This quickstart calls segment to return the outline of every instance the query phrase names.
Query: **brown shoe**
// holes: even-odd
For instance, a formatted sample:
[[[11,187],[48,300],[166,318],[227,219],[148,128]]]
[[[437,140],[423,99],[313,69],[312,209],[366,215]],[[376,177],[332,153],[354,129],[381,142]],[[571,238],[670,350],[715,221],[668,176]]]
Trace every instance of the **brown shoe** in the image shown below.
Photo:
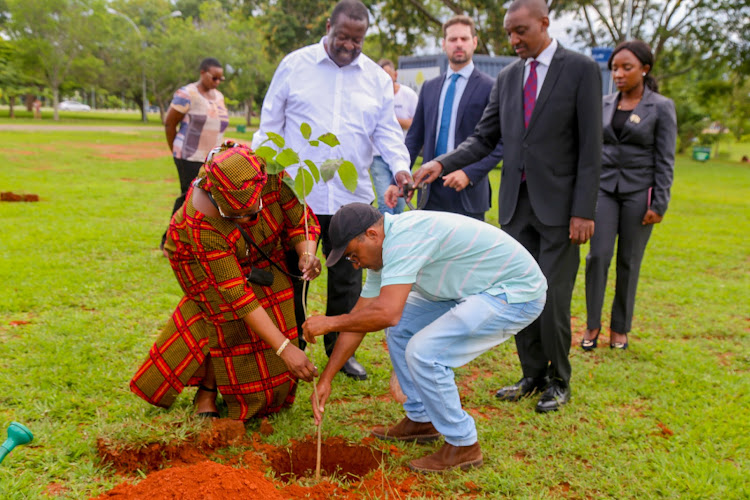
[[[400,422],[393,426],[387,428],[384,426],[377,426],[372,429],[371,434],[376,437],[383,440],[423,443],[427,443],[439,439],[441,435],[434,427],[431,422],[422,423],[411,421],[408,417],[404,417]]]
[[[483,463],[483,456],[478,442],[468,446],[455,446],[445,443],[437,452],[418,459],[413,460],[409,463],[410,469],[420,472],[442,472],[458,468],[465,470],[474,467],[480,467]]]

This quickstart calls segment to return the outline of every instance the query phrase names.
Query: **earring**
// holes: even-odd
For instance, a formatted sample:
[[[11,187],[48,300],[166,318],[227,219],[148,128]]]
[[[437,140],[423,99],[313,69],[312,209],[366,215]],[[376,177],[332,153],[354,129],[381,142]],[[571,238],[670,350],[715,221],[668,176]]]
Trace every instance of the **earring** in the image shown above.
[[[646,74],[645,71],[644,73],[643,71],[642,76],[644,76],[645,78]]]

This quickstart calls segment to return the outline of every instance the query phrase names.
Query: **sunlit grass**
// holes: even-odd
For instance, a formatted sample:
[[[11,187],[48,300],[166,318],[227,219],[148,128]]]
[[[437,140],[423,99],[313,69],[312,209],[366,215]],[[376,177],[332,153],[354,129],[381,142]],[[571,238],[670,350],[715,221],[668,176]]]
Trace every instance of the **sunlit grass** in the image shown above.
[[[456,371],[465,407],[476,418],[486,465],[478,470],[428,478],[419,487],[442,498],[461,498],[472,481],[486,498],[747,498],[750,494],[746,476],[749,463],[750,351],[748,328],[750,296],[748,232],[750,169],[742,164],[714,161],[699,163],[683,157],[678,160],[672,203],[663,223],[654,229],[642,270],[630,350],[616,353],[604,347],[586,355],[574,346],[571,351],[573,374],[571,403],[556,415],[537,415],[533,399],[514,404],[496,401],[495,389],[521,376],[512,340]],[[0,190],[40,195],[40,203],[0,203],[0,387],[0,433],[15,419],[33,430],[36,440],[11,452],[0,467],[0,498],[42,498],[49,483],[61,484],[64,498],[84,498],[106,491],[121,480],[99,462],[95,447],[98,437],[134,444],[189,438],[192,391],[186,391],[170,412],[151,407],[129,392],[127,383],[179,299],[179,287],[157,246],[179,186],[165,145],[163,156],[153,154],[164,141],[162,128],[119,134],[103,132],[2,132],[0,145],[4,161]],[[368,381],[355,382],[338,375],[323,427],[323,434],[361,440],[373,425],[394,422],[404,411],[387,396],[390,367],[381,332],[368,335],[357,356],[371,373]],[[276,432],[265,440],[278,446],[314,433],[309,402],[311,385],[302,383],[294,407],[271,419]],[[385,472],[406,477],[405,464],[438,446],[398,445],[404,455],[388,457]],[[585,315],[582,263],[572,307],[574,330],[579,334]],[[311,287],[311,310],[324,311],[325,275]],[[106,147],[143,153],[143,159],[107,158]],[[321,346],[308,353],[320,368],[327,362]],[[496,198],[487,218],[496,222]],[[495,193],[499,170],[492,173]],[[258,422],[249,423],[249,431],[258,430]],[[611,302],[612,282],[605,303]]]

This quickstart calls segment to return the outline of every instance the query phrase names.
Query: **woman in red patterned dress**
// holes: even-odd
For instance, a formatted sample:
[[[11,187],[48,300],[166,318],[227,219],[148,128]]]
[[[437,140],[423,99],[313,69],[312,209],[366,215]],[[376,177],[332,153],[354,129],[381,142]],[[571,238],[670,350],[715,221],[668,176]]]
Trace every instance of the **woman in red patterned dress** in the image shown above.
[[[298,346],[292,285],[285,262],[285,249],[293,248],[299,256],[298,267],[303,279],[310,280],[320,275],[321,264],[314,254],[320,229],[315,215],[299,202],[293,192],[282,180],[285,173],[267,176],[263,162],[248,147],[227,144],[211,152],[189,191],[185,203],[172,217],[165,246],[173,270],[185,294],[130,383],[131,390],[151,404],[168,408],[185,386],[199,385],[195,400],[198,415],[219,417],[215,401],[217,388],[228,407],[228,418],[244,420],[277,412],[293,402],[298,378],[311,382],[318,371]],[[252,270],[273,274],[273,283],[250,283],[246,277]],[[276,265],[272,264],[244,237],[240,228]]]

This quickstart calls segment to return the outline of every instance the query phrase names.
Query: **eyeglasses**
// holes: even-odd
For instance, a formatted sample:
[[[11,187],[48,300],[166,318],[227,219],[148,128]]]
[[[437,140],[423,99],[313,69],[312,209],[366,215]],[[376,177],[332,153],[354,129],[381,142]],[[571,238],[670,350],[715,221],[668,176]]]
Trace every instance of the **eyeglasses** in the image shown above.
[[[210,201],[217,209],[221,217],[227,219],[232,220],[236,220],[250,218],[256,218],[263,208],[263,200],[261,197],[259,200],[259,206],[256,211],[239,215],[228,215],[223,212],[221,208],[216,202],[212,194],[209,192],[207,192]]]
[[[261,197],[259,207],[256,211],[240,215],[227,215],[223,213],[220,206],[217,205],[217,208],[222,218],[229,219],[238,219],[253,218],[257,216],[263,208],[263,202]]]
[[[344,257],[346,260],[359,266],[360,265],[359,260],[355,253],[352,253]]]
[[[225,81],[225,77],[223,76],[219,77],[212,77],[212,80],[215,82],[221,82]]]

